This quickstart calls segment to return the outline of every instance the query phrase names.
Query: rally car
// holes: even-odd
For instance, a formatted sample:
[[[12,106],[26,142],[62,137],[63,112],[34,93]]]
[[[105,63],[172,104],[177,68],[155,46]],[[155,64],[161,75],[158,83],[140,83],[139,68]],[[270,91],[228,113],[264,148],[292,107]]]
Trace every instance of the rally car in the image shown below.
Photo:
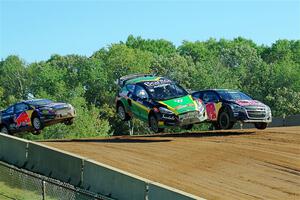
[[[266,105],[258,101],[253,99],[247,95],[241,92],[236,90],[214,89],[199,91],[192,93],[192,96],[197,99],[201,99],[205,104],[208,117],[208,121],[213,123],[215,129],[231,129],[236,122],[240,121],[243,123],[253,123],[257,129],[265,129],[272,119],[271,109]]]
[[[116,98],[116,109],[118,114],[123,121],[129,121],[133,116],[148,123],[151,130],[156,133],[161,132],[168,126],[179,126],[187,129],[191,129],[195,123],[199,123],[204,121],[207,119],[205,107],[201,100],[194,100],[191,95],[189,95],[187,91],[179,85],[172,81],[166,78],[149,75],[137,75],[131,75],[122,77],[117,81],[121,89]]]
[[[67,125],[72,125],[76,112],[73,106],[69,104],[65,103],[56,103],[50,100],[46,99],[35,99],[33,100],[28,100],[17,103],[8,107],[7,109],[0,112],[0,132],[4,133],[11,134],[18,132],[23,132],[30,131],[35,134],[39,134],[42,129],[46,126],[58,123],[64,123]]]

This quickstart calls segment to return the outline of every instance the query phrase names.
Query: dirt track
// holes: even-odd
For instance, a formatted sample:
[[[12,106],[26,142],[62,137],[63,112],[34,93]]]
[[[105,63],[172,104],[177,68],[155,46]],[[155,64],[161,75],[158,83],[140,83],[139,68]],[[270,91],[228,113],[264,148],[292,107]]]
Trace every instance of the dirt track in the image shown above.
[[[252,130],[238,130],[215,132],[207,132],[159,135],[144,137],[119,137],[66,141],[49,142],[45,144],[90,158],[135,174],[182,190],[208,199],[289,199],[300,199],[300,127],[286,127],[282,128],[270,128],[263,131]]]

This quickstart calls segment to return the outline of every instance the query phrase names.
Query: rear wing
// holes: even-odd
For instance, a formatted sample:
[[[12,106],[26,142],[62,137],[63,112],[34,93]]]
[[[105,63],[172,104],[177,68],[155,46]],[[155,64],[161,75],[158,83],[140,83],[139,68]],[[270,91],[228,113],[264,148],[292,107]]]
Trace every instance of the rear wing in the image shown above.
[[[126,83],[128,81],[135,78],[144,77],[151,77],[155,75],[147,74],[132,74],[130,75],[123,76],[116,80],[115,82],[119,87],[123,87]]]

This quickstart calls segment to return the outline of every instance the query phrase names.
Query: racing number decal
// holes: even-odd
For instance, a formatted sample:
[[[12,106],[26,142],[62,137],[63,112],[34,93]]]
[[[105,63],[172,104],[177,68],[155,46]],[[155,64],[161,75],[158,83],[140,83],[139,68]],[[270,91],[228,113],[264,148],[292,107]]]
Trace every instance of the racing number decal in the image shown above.
[[[206,105],[206,109],[209,121],[210,120],[216,120],[217,118],[216,110],[215,105],[214,103],[207,103]]]

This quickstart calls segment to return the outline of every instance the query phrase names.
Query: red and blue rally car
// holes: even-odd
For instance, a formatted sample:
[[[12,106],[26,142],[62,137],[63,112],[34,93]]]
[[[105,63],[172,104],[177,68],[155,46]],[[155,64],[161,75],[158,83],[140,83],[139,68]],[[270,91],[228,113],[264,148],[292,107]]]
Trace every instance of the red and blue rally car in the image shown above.
[[[236,90],[218,89],[211,89],[194,92],[192,93],[192,97],[200,99],[205,103],[208,117],[208,121],[212,123],[216,129],[231,129],[236,122],[240,121],[244,123],[253,123],[257,129],[265,129],[272,119],[271,109],[266,105],[259,101],[253,99],[247,95],[241,92]]]
[[[76,115],[76,111],[72,105],[65,103],[56,103],[50,100],[46,99],[34,99],[20,102],[10,106],[6,109],[0,112],[0,132],[4,133],[11,134],[18,132],[30,131],[37,134],[46,126],[58,123],[64,123],[67,125],[71,125]]]

